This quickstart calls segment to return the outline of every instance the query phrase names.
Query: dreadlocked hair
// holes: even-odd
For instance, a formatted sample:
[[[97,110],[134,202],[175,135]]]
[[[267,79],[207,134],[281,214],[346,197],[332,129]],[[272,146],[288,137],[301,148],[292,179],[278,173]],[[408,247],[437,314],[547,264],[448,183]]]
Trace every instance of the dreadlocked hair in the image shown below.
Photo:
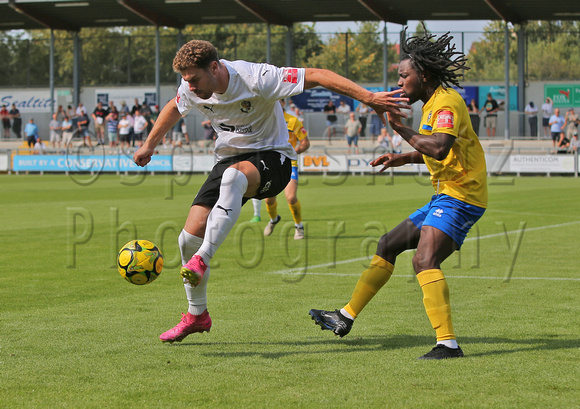
[[[449,45],[453,38],[448,32],[433,41],[436,36],[428,33],[425,28],[425,34],[421,37],[417,36],[413,36],[401,42],[401,61],[405,59],[410,59],[415,68],[423,75],[428,72],[440,83],[445,87],[455,86],[462,88],[459,84],[458,78],[462,75],[458,71],[471,69],[466,64],[467,59],[463,53],[455,50],[455,45]],[[407,27],[405,27],[402,38],[405,38]]]

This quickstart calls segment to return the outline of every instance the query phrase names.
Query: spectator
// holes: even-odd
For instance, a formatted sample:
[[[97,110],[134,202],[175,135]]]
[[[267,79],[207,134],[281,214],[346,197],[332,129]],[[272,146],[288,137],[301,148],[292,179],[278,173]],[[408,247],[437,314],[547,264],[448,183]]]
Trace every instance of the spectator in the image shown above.
[[[57,112],[57,119],[59,119],[59,122],[63,117],[64,119],[65,112],[63,106],[64,105],[58,105]]]
[[[570,147],[570,141],[566,136],[565,132],[560,132],[559,139],[557,145],[557,153],[560,154],[564,154],[568,152],[568,148]]]
[[[468,106],[468,110],[473,130],[477,133],[479,132],[480,122],[479,108],[476,100],[472,98]]]
[[[121,148],[119,152],[120,153],[123,151],[126,146],[127,150],[130,148],[131,140],[131,125],[128,119],[129,115],[125,112],[121,112],[121,118],[118,125],[119,135],[119,139]]]
[[[548,97],[547,97],[544,104],[543,104],[541,108],[542,112],[542,124],[544,131],[544,137],[548,137],[550,125],[549,125],[551,114],[552,116],[552,106],[553,108],[552,100]]]
[[[65,114],[62,122],[61,125],[63,140],[63,145],[65,149],[68,149],[71,145],[72,147],[73,128],[73,124],[68,115]]]
[[[132,108],[131,109],[131,114],[134,118],[136,111],[141,109],[141,103],[140,105],[137,98],[134,99],[134,104]]]
[[[579,116],[575,112],[574,108],[570,108],[566,113],[565,117],[566,127],[566,136],[568,140],[572,141],[572,136],[578,133]]]
[[[370,112],[370,108],[366,105],[362,103],[361,103],[357,106],[356,111],[359,115],[359,122],[360,120],[362,126],[361,128],[360,137],[363,138],[366,136],[365,134],[367,123],[368,115]]]
[[[336,109],[332,100],[328,100],[330,101],[324,106],[323,112],[327,114],[326,121],[327,128],[326,129],[327,137],[329,144],[331,144],[331,140],[334,135],[336,131],[335,127],[337,122]]]
[[[182,147],[183,131],[184,118],[182,116],[178,121],[173,127],[172,132],[172,145],[174,148],[177,147]]]
[[[381,150],[383,150],[387,152],[392,152],[391,141],[391,137],[386,127],[382,127],[384,128],[381,128],[381,132],[377,139],[378,145]]]
[[[10,136],[10,130],[11,126],[10,119],[10,113],[7,109],[6,105],[2,105],[2,107],[0,110],[0,117],[2,121],[3,133],[4,138],[9,138]]]
[[[560,116],[560,109],[556,108],[553,115],[549,119],[548,126],[549,124],[551,132],[551,136],[553,143],[553,147],[556,147],[557,143],[560,138],[560,133],[562,132],[566,122],[564,118]]]
[[[87,115],[87,113],[86,109],[82,103],[79,103],[75,113],[76,113],[76,116],[80,116],[79,117],[83,115]]]
[[[359,154],[358,145],[358,140],[362,126],[359,120],[355,118],[354,112],[351,112],[348,119],[345,124],[344,129],[348,146],[348,153],[351,154],[351,145],[354,145],[355,149],[355,154]]]
[[[75,117],[76,112],[72,106],[68,104],[66,112],[66,117],[67,115],[70,121],[74,115]]]
[[[344,114],[348,114],[351,112],[351,108],[350,107],[345,101],[341,99],[339,103],[339,105],[336,109],[336,112],[339,113]]]
[[[39,135],[34,145],[34,154],[43,154],[45,153],[46,145],[41,139]]]
[[[532,137],[537,137],[537,116],[538,110],[535,106],[533,101],[530,101],[528,105],[526,107],[524,112],[527,114],[530,128],[530,133]]]
[[[147,134],[151,131],[152,127],[151,116],[152,112],[150,106],[144,101],[140,110],[141,115],[146,119],[147,124],[146,128]]]
[[[370,128],[371,140],[372,141],[381,134],[381,130],[383,126],[381,120],[381,118],[376,114],[374,110],[371,110],[371,124]]]
[[[20,115],[20,111],[17,109],[15,104],[13,102],[12,107],[12,108],[9,112],[10,116],[12,120],[12,130],[16,137],[16,138],[20,139],[21,138],[22,126],[22,120]]]
[[[213,145],[216,138],[217,138],[217,134],[215,130],[211,124],[211,120],[206,120],[200,123],[202,125],[204,129],[204,133],[205,147],[209,147]]]
[[[578,134],[577,133],[573,135],[570,141],[570,149],[571,153],[575,153],[578,152],[578,147],[579,149],[580,145],[578,138]]]
[[[83,146],[87,146],[92,149],[92,144],[90,135],[89,130],[89,125],[90,121],[88,116],[85,111],[81,110],[76,110],[81,113],[77,119],[77,127],[80,135],[83,141]]]
[[[118,136],[118,131],[119,119],[118,114],[115,109],[115,111],[109,113],[106,118],[107,124],[107,129],[109,140],[110,147],[113,148],[117,146]]]
[[[139,109],[135,110],[133,129],[134,134],[133,141],[133,146],[138,145],[136,146],[141,147],[143,139],[143,134],[147,127],[147,122],[145,118],[141,113]]]
[[[50,133],[50,137],[49,139],[52,146],[56,148],[60,148],[61,137],[61,133],[62,127],[60,122],[58,119],[58,113],[54,113],[52,116],[52,119],[49,124]]]
[[[484,105],[481,111],[486,110],[485,125],[487,132],[487,137],[495,137],[496,133],[497,121],[497,111],[499,110],[499,106],[496,100],[493,98],[491,93],[487,93],[487,100]]]
[[[393,135],[391,140],[392,144],[392,152],[398,154],[402,153],[402,139],[401,135],[397,132],[393,130]]]
[[[97,140],[97,145],[106,145],[105,138],[105,120],[109,113],[107,109],[103,107],[102,102],[98,102],[97,105],[92,114],[93,119],[95,122],[94,127]]]
[[[125,101],[123,99],[121,102],[121,106],[119,110],[120,114],[122,115],[123,113],[127,114],[129,113],[129,109]]]
[[[29,148],[33,148],[35,144],[39,137],[39,131],[38,126],[34,123],[34,119],[30,118],[24,129],[24,135],[27,141]]]
[[[150,120],[153,126],[155,123],[159,115],[159,105],[155,105],[154,110],[151,110],[151,113]]]
[[[129,124],[129,143],[130,145],[134,145],[134,140],[135,136],[134,131],[134,116],[129,113],[126,116],[126,118]]]

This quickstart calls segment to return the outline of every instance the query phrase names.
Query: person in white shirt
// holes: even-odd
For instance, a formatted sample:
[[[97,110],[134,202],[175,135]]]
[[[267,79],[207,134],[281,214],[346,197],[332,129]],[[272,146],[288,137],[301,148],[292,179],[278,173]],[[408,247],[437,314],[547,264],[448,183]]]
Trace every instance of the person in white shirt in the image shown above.
[[[147,127],[147,121],[145,117],[141,114],[139,109],[137,109],[134,116],[133,121],[134,119],[133,127],[134,131],[133,142],[133,146],[137,145],[139,148],[142,144],[143,138],[143,134]]]
[[[159,336],[162,342],[179,342],[191,333],[209,331],[212,322],[207,310],[207,284],[210,274],[210,260],[225,239],[240,215],[242,205],[251,198],[263,199],[276,196],[287,186],[291,176],[291,161],[296,158],[296,153],[289,141],[287,127],[279,100],[302,93],[306,89],[320,86],[363,102],[377,111],[386,125],[385,112],[395,112],[407,102],[408,98],[394,98],[394,92],[372,93],[340,75],[323,69],[284,67],[240,61],[220,60],[214,46],[207,41],[193,40],[181,47],[173,61],[173,69],[183,76],[176,97],[166,104],[142,147],[135,152],[133,159],[138,166],[145,166],[149,163],[157,145],[178,120],[195,108],[210,120],[217,133],[214,152],[217,162],[196,196],[178,241],[183,264],[181,271],[189,304],[188,313],[183,316],[180,324]]]
[[[547,97],[544,104],[543,103],[541,108],[542,112],[542,124],[544,132],[544,137],[547,137],[551,134],[550,129],[550,117],[552,116],[552,112],[553,104],[551,98]]]
[[[129,115],[125,112],[121,112],[121,118],[118,125],[119,138],[120,144],[121,149],[120,149],[119,153],[123,152],[125,148],[128,149],[130,148],[131,138],[131,124],[129,120]]]
[[[527,115],[530,128],[530,133],[532,137],[536,137],[537,135],[537,116],[538,110],[533,101],[530,101],[528,105],[526,107],[524,111]]]
[[[336,109],[337,113],[345,114],[349,114],[351,112],[351,108],[350,107],[345,101],[341,99],[339,105]]]

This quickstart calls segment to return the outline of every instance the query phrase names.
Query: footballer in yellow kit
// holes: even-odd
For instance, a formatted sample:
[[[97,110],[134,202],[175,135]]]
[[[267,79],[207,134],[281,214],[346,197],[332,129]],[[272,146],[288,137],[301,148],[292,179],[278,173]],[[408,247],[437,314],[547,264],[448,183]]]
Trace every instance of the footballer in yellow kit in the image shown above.
[[[434,40],[436,36],[425,31],[425,35],[411,37],[402,42],[398,84],[402,97],[408,98],[408,104],[423,101],[421,124],[419,132],[403,125],[401,118],[405,116],[404,112],[388,113],[389,123],[414,150],[403,154],[388,153],[370,162],[372,166],[384,166],[380,171],[410,163],[425,163],[429,170],[435,192],[430,202],[413,213],[405,220],[379,239],[376,253],[369,266],[360,276],[350,300],[342,309],[333,311],[310,309],[310,315],[322,329],[330,330],[341,337],[349,333],[355,320],[367,304],[389,279],[393,272],[397,256],[408,249],[417,249],[412,262],[423,296],[423,302],[427,315],[436,334],[436,345],[432,350],[418,358],[423,360],[456,358],[465,356],[458,345],[452,323],[449,289],[441,268],[442,262],[461,246],[469,230],[483,214],[487,206],[486,167],[484,153],[477,136],[472,127],[465,101],[451,86],[459,86],[458,78],[465,67],[466,58],[451,45],[451,37],[447,33]]]
[[[304,227],[302,221],[301,204],[297,197],[298,179],[298,165],[297,160],[292,160],[292,168],[291,179],[284,191],[295,225],[295,232],[294,239],[299,240],[304,238]],[[301,121],[296,117],[284,111],[284,116],[289,134],[289,141],[298,155],[309,148],[310,144],[306,131]],[[264,235],[267,236],[271,235],[276,225],[282,219],[277,211],[277,204],[276,197],[265,199],[267,209],[270,219],[264,230]],[[282,107],[285,108],[285,101],[281,100]]]

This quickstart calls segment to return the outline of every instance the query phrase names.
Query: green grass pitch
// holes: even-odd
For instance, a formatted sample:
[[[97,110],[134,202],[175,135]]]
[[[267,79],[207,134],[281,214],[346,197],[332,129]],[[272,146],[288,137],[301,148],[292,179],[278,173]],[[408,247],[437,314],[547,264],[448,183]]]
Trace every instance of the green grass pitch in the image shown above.
[[[241,218],[213,260],[209,292],[209,308],[214,324],[210,333],[189,335],[182,343],[162,344],[157,336],[177,323],[187,306],[178,271],[177,239],[193,198],[205,176],[126,176],[4,175],[0,177],[1,228],[0,313],[0,407],[5,408],[402,408],[484,408],[577,407],[579,401],[580,333],[579,288],[580,179],[555,177],[495,178],[489,180],[490,201],[488,211],[471,232],[461,252],[453,255],[442,267],[449,283],[455,331],[466,358],[437,362],[423,362],[416,359],[434,346],[434,333],[422,306],[422,294],[412,272],[410,251],[399,256],[393,277],[361,314],[348,337],[340,339],[314,325],[307,313],[310,308],[332,309],[343,307],[375,249],[377,239],[428,200],[434,191],[424,177],[316,176],[302,174],[299,192],[308,239],[294,242],[291,215],[281,194],[278,208],[283,220],[272,236],[264,238],[261,232],[268,217],[264,205],[261,224],[248,223],[253,211],[250,202],[243,208]],[[155,241],[163,250],[167,266],[155,282],[145,286],[129,285],[117,272],[113,262],[119,246],[136,237]]]

